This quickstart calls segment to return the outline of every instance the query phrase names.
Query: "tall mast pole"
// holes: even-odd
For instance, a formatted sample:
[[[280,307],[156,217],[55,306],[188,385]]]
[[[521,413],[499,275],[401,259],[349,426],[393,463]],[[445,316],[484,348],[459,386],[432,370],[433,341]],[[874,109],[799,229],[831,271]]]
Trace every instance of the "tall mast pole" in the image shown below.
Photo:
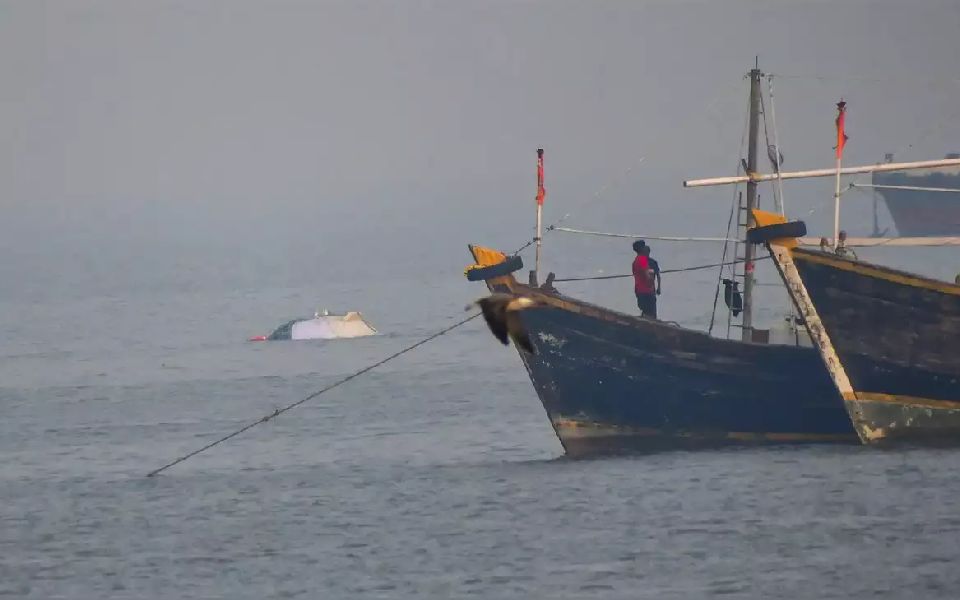
[[[837,104],[838,114],[836,121],[837,135],[836,158],[836,173],[834,201],[834,234],[833,241],[834,251],[839,245],[839,235],[841,183],[842,156],[843,150],[847,137],[845,134],[845,103],[842,98]]]
[[[748,142],[747,169],[749,175],[757,172],[757,143],[759,131],[759,121],[761,82],[762,73],[757,66],[749,72],[751,82],[750,89],[750,100]],[[754,264],[755,250],[754,245],[748,243],[745,248],[744,263],[744,271],[742,341],[752,341],[752,304],[754,281]],[[754,227],[753,209],[757,208],[757,182],[750,180],[747,184],[747,202],[746,206],[747,216],[747,228]]]
[[[543,157],[544,155],[544,149],[537,149],[537,193],[536,200],[537,204],[536,221],[536,248],[534,277],[536,282],[539,283],[539,275],[541,255],[542,233],[542,213],[543,203],[545,198]]]

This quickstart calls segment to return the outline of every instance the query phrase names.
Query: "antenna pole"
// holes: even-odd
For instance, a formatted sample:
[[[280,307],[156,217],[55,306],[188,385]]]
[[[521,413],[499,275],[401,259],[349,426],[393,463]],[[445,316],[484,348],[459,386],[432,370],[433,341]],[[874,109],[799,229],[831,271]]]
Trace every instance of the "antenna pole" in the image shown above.
[[[749,175],[757,173],[757,142],[759,130],[759,120],[761,81],[762,72],[758,68],[753,68],[749,74],[751,83],[750,88],[750,101],[748,143],[747,170]],[[744,258],[744,272],[742,338],[744,342],[753,340],[752,315],[752,297],[754,285],[754,265],[755,249],[753,244],[746,244]],[[752,180],[747,181],[746,225],[748,229],[754,226],[753,209],[757,208],[757,182]]]
[[[536,200],[537,204],[536,221],[536,248],[534,278],[535,282],[539,283],[539,276],[541,257],[542,235],[542,215],[543,203],[545,198],[544,175],[544,149],[537,149],[537,193]]]

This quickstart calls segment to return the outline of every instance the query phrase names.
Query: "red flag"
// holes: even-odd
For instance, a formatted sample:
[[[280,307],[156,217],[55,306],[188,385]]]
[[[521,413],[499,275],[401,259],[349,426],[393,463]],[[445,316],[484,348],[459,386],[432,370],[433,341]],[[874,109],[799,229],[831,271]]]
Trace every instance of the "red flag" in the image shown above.
[[[846,104],[841,98],[841,101],[837,103],[838,115],[835,122],[836,124],[837,133],[836,158],[842,158],[843,149],[846,142],[849,138],[845,133],[845,118]]]
[[[543,149],[538,149],[537,152],[538,157],[537,170],[537,193],[536,200],[538,205],[542,206],[544,202],[546,194],[544,184]]]

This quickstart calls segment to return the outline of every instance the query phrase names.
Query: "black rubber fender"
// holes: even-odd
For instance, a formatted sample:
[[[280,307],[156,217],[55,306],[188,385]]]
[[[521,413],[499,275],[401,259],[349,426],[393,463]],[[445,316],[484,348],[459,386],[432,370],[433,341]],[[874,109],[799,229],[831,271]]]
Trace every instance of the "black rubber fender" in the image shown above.
[[[483,281],[511,274],[523,268],[523,262],[519,254],[508,258],[502,262],[490,266],[469,268],[466,270],[465,275],[469,281]]]
[[[749,243],[758,244],[766,243],[776,239],[804,237],[807,232],[806,224],[802,221],[790,221],[785,223],[780,223],[752,228],[747,233],[747,240]]]

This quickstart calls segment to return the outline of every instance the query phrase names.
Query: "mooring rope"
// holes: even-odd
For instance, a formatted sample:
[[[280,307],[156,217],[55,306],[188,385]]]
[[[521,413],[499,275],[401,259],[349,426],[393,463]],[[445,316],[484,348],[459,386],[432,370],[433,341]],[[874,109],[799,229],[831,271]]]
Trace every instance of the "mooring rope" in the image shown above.
[[[256,426],[266,422],[335,388],[372,370],[469,322],[482,314],[478,312],[426,337],[415,343],[379,361],[349,375],[324,388],[317,391],[285,407],[268,414],[255,421],[249,423],[243,427],[179,458],[147,474],[146,477],[152,477],[171,467],[210,449]]]
[[[715,263],[690,267],[664,270],[661,271],[661,274],[685,272],[694,271],[731,265],[747,262],[743,260],[735,260],[737,261],[727,262]],[[600,280],[626,278],[633,277],[633,274],[619,274],[617,275],[612,275],[585,277],[561,278],[557,278],[552,281],[556,282],[566,282],[577,281]],[[767,256],[765,257],[753,258],[753,262],[769,259],[771,257]]]

